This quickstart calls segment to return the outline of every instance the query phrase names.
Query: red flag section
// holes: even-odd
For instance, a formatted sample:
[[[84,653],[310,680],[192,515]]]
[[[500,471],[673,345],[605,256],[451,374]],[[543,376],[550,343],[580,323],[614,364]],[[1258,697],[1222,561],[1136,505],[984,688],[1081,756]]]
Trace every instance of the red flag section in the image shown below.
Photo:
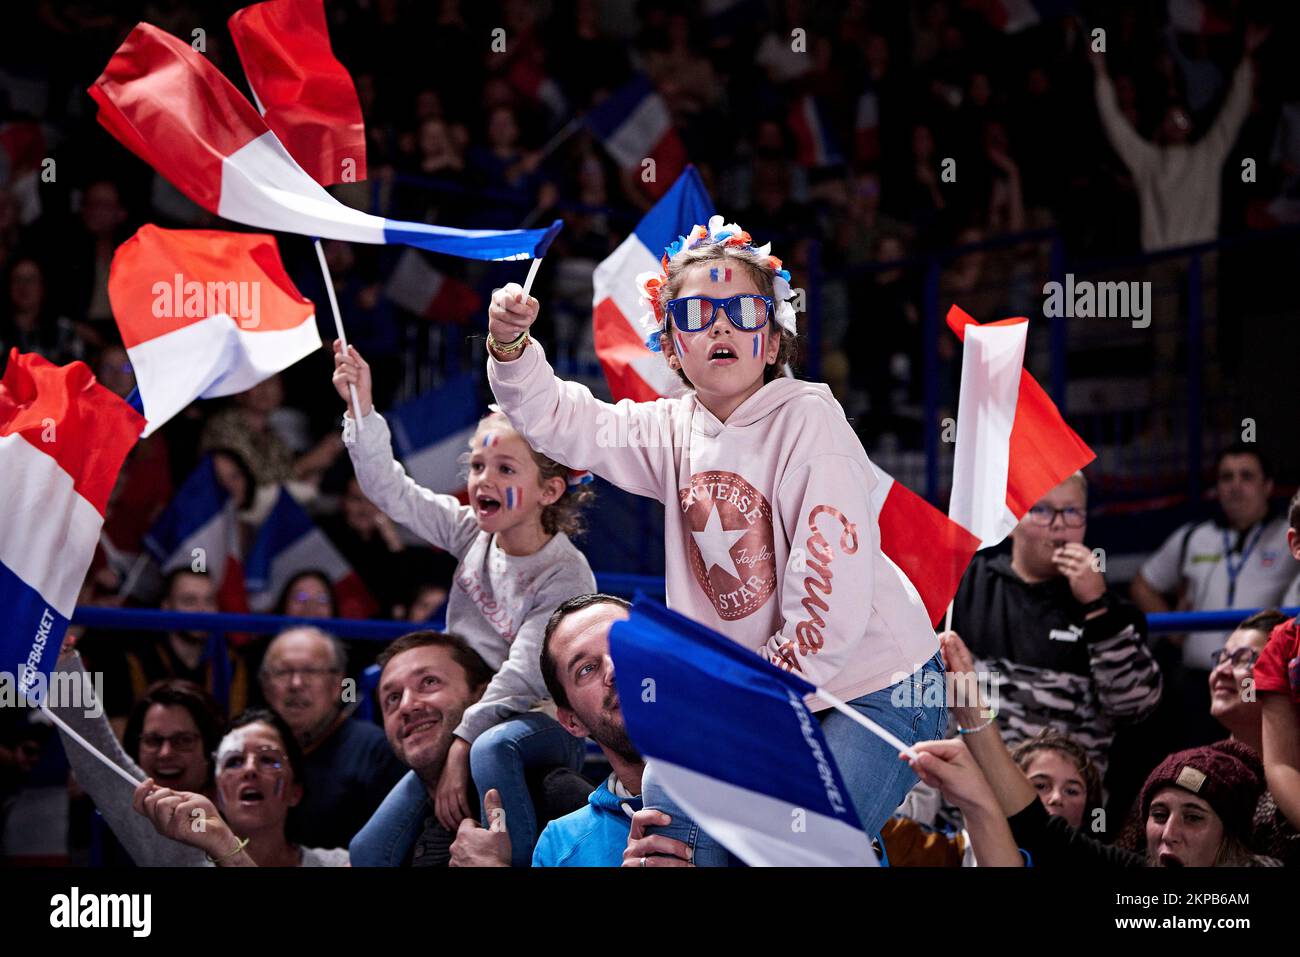
[[[1018,521],[1044,495],[1068,477],[1095,459],[1095,454],[1064,420],[1056,406],[1027,370],[1022,370],[1014,423],[1011,431],[1006,503]],[[957,305],[953,305],[947,314],[947,323],[954,333],[964,341],[965,327],[980,324]]]
[[[322,0],[270,0],[238,10],[227,23],[262,117],[297,162],[321,185],[366,180],[366,149],[364,121],[353,78],[333,54]]]

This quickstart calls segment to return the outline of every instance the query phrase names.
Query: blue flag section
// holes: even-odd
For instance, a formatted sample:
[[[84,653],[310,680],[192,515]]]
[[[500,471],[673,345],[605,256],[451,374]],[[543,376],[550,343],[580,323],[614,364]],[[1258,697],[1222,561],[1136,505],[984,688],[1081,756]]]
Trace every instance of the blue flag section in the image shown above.
[[[748,864],[778,866],[870,866],[877,860],[858,819],[815,716],[803,701],[814,686],[769,664],[755,653],[656,602],[640,599],[634,604],[630,619],[614,624],[609,637],[620,703],[629,736],[640,752],[653,762],[658,779],[705,831]]]

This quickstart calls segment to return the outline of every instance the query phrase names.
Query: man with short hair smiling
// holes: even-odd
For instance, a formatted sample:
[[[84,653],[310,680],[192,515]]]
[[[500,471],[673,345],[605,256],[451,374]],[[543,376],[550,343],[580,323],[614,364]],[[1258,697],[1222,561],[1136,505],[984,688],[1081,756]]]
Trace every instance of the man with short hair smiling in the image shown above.
[[[466,709],[479,700],[494,672],[460,636],[421,630],[399,638],[385,648],[376,659],[381,671],[377,692],[387,742],[400,762],[417,773],[414,778],[404,775],[370,825],[359,832],[350,846],[354,866],[447,866],[454,834],[439,822],[433,810],[438,787],[455,731]],[[417,804],[423,789],[422,813],[382,813],[390,808],[405,808]],[[471,782],[467,797],[471,807],[477,807],[477,795]],[[473,826],[474,822],[467,818],[462,825]]]
[[[306,755],[303,774],[306,796],[290,813],[287,830],[289,840],[315,847],[346,847],[404,772],[377,726],[351,717],[356,703],[343,701],[343,682],[346,675],[346,652],[341,642],[316,627],[291,627],[276,637],[267,648],[259,674],[262,689],[269,706],[286,721]]]
[[[642,809],[641,791],[645,762],[628,737],[619,703],[609,645],[609,632],[614,623],[628,618],[629,602],[615,596],[595,594],[570,598],[556,609],[545,628],[541,656],[541,674],[557,708],[557,720],[574,737],[594,739],[614,770],[589,796],[587,805],[548,824],[538,839],[531,866],[689,866],[691,853],[686,844],[661,834],[648,835],[645,828],[671,824],[670,816],[654,809]],[[464,821],[452,850],[453,866],[507,866],[510,860],[509,826],[482,829]]]
[[[1218,455],[1216,493],[1221,515],[1208,521],[1188,523],[1173,533],[1143,565],[1130,590],[1135,603],[1146,613],[1180,610],[1252,609],[1276,607],[1297,570],[1288,548],[1287,517],[1270,517],[1269,502],[1274,486],[1270,463],[1254,445],[1236,442]],[[1213,664],[1211,656],[1225,643],[1228,631],[1198,631],[1185,636],[1164,636],[1162,640],[1181,649],[1181,674],[1172,684],[1178,696],[1179,722],[1187,730],[1181,742],[1184,747],[1210,742],[1218,729],[1209,718],[1208,677]]]

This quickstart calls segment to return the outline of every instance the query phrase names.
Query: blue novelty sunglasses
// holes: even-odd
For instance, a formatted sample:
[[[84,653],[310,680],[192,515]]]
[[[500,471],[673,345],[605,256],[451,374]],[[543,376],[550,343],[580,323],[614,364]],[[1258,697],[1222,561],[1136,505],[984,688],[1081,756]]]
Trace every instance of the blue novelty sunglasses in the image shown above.
[[[693,296],[669,300],[665,305],[666,310],[678,330],[685,332],[697,332],[706,330],[712,326],[720,308],[737,330],[754,332],[763,329],[767,324],[774,310],[774,301],[771,297],[755,294],[742,294],[722,299],[716,299],[704,296]]]

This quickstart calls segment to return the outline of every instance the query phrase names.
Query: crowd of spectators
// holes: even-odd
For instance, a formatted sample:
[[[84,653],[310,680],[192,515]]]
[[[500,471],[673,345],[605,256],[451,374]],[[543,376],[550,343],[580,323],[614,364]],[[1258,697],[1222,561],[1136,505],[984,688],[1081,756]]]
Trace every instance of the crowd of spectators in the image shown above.
[[[343,201],[392,217],[487,229],[565,219],[540,281],[557,350],[590,365],[591,270],[623,239],[653,198],[575,119],[640,71],[652,80],[719,207],[762,240],[781,241],[796,281],[819,269],[819,336],[807,345],[867,444],[919,448],[924,354],[918,269],[888,264],[1035,229],[1055,230],[1073,257],[1115,257],[1300,221],[1300,96],[1285,62],[1292,15],[1268,10],[1272,29],[1240,19],[1222,32],[1191,33],[1171,25],[1164,5],[1080,11],[1008,36],[975,3],[785,2],[718,5],[636,2],[326,0],[335,52],[355,77],[367,128],[369,182],[337,187]],[[1238,808],[1208,803],[1233,829],[1232,860],[1293,854],[1295,728],[1277,717],[1274,762],[1257,711],[1238,713],[1235,690],[1282,619],[1252,619],[1226,634],[1152,642],[1141,612],[1294,604],[1297,507],[1276,518],[1272,468],[1261,454],[1237,447],[1215,462],[1219,516],[1180,530],[1144,564],[1129,602],[1087,564],[1087,484],[1080,477],[1049,494],[1017,529],[1009,556],[976,561],[958,597],[954,625],[982,666],[1005,675],[1003,729],[1024,773],[1078,828],[1102,804],[1122,818],[1136,797],[1147,830],[1129,849],[1158,858],[1150,823],[1188,766],[1226,790],[1258,792],[1252,820],[1271,835],[1257,851]],[[0,146],[0,370],[11,348],[91,365],[102,384],[125,398],[135,382],[107,300],[107,273],[115,248],[146,221],[173,228],[220,226],[98,129],[86,89],[130,27],[141,18],[190,39],[237,84],[243,82],[223,23],[238,4],[188,1],[41,3],[16,11],[0,45]],[[132,767],[167,789],[211,797],[246,773],[289,782],[227,827],[270,861],[347,846],[412,760],[341,701],[341,691],[377,653],[308,628],[231,647],[223,714],[208,696],[218,683],[204,634],[79,634],[81,652],[106,677],[105,716]],[[346,460],[324,352],[231,400],[197,404],[135,448],[123,471],[82,600],[196,612],[227,607],[207,574],[135,568],[145,532],[205,453],[238,506],[244,546],[282,485],[303,502],[373,595],[383,616],[427,626],[449,597],[453,562],[386,518],[363,494]],[[538,842],[542,863],[615,863],[667,852],[644,835],[639,755],[555,678],[547,683],[569,733],[597,741],[614,772],[591,794],[586,831],[563,816],[576,792],[566,778],[530,781],[541,821],[570,821]],[[326,243],[335,286],[355,339],[374,366],[379,408],[426,385],[409,360],[430,323],[399,308],[384,292],[398,254],[383,248]],[[940,296],[985,320],[1035,311],[1045,245],[967,249],[944,267]],[[44,728],[5,720],[0,741],[0,803],[16,801],[50,738]],[[460,649],[421,639],[380,656],[386,673],[421,656],[464,675],[452,712],[474,704],[473,668]],[[285,585],[272,610],[302,617],[333,618],[339,610],[330,577],[308,571]],[[100,809],[136,862],[192,862],[138,827],[146,811],[119,803]],[[920,777],[978,818],[989,795],[960,792],[966,752],[938,750]],[[831,160],[811,159],[790,118],[810,97],[824,121]],[[1024,814],[1009,766],[972,745],[1007,817]],[[324,298],[306,242],[282,238],[284,259],[306,296]],[[1088,855],[1042,821],[1019,817],[1010,831],[1052,853]],[[458,856],[452,833],[428,833],[406,848],[406,859],[445,864]],[[511,859],[508,841],[472,835],[459,847],[466,863]],[[92,781],[83,779],[72,800],[70,841],[84,851]],[[1202,752],[1145,776],[1172,749],[1210,746],[1220,725],[1244,748]],[[485,292],[496,275],[473,264],[438,261],[438,269]],[[233,744],[231,772],[204,756],[225,754],[228,719],[260,706]],[[1203,143],[1183,188],[1171,179],[1169,151]],[[1245,157],[1259,160],[1250,188],[1235,174]],[[1169,219],[1170,190],[1195,213]],[[492,28],[505,29],[505,52],[489,48]],[[1106,53],[1090,50],[1096,27],[1106,30]],[[915,814],[928,830],[945,814]]]

